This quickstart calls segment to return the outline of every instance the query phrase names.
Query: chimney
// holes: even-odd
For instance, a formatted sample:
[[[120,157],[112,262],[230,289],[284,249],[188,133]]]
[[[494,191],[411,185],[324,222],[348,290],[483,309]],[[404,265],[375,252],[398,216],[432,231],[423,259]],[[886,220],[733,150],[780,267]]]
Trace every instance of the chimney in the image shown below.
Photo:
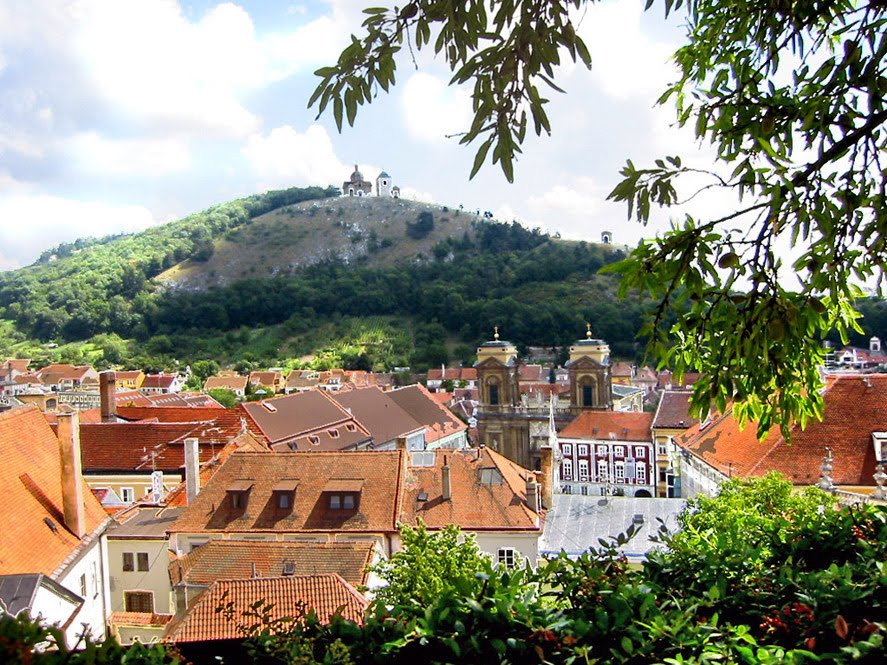
[[[541,497],[542,506],[547,509],[552,507],[553,499],[553,449],[549,446],[542,446],[540,450],[541,455],[540,466],[541,471],[540,476],[540,485],[539,489]]]
[[[79,415],[76,411],[71,413],[59,413],[57,435],[59,443],[62,496],[64,523],[68,530],[78,538],[82,538],[85,534],[85,526],[84,503],[79,430]]]
[[[451,499],[451,488],[450,469],[446,454],[444,457],[444,463],[441,470],[442,484],[442,498],[445,502]]]
[[[100,373],[100,388],[101,420],[103,423],[116,422],[117,418],[116,405],[116,374],[113,370]]]
[[[531,472],[526,479],[526,499],[528,507],[534,512],[538,513],[541,509],[541,505],[540,488],[535,479],[535,474]]]
[[[200,487],[199,451],[197,438],[190,437],[185,439],[185,472],[186,494],[187,505],[191,505],[199,493]]]

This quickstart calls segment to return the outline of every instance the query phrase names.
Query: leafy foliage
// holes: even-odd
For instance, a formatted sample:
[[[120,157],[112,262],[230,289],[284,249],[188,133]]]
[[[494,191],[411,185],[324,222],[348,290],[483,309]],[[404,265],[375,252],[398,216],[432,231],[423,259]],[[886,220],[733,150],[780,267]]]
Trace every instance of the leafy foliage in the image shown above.
[[[325,624],[307,607],[290,619],[273,619],[268,602],[257,604],[242,617],[229,616],[249,639],[242,654],[232,643],[202,645],[202,661],[217,655],[222,662],[333,664],[411,663],[671,663],[881,663],[887,655],[883,639],[887,624],[887,510],[883,507],[836,508],[832,497],[815,489],[796,496],[787,480],[773,476],[747,483],[728,482],[718,497],[693,501],[681,518],[682,531],[662,534],[662,547],[641,566],[630,566],[611,542],[571,560],[564,554],[532,568],[499,569],[453,527],[431,534],[422,526],[402,530],[404,549],[379,571],[391,585],[377,594],[361,626],[337,617]],[[137,650],[126,662],[142,662]]]
[[[664,236],[643,243],[616,271],[624,276],[623,288],[648,292],[660,303],[643,331],[662,367],[702,372],[692,400],[698,416],[733,402],[737,418],[757,421],[761,437],[777,422],[788,437],[792,418],[802,423],[823,414],[816,366],[822,359],[821,340],[835,333],[844,343],[852,332],[861,332],[855,307],[859,283],[880,278],[886,265],[884,164],[887,79],[887,4],[881,1],[749,0],[647,0],[646,9],[664,3],[665,15],[682,11],[686,17],[686,42],[674,55],[680,74],[658,101],[675,103],[678,124],[692,127],[699,139],[715,146],[718,160],[711,170],[686,167],[678,155],[656,160],[654,166],[638,167],[629,159],[610,198],[627,203],[629,215],[646,224],[655,206],[667,207],[690,200],[705,190],[723,190],[737,197],[737,207],[706,219],[686,218]],[[490,148],[509,181],[513,176],[513,160],[525,138],[527,108],[534,118],[536,133],[549,129],[535,79],[557,89],[551,78],[562,51],[590,66],[586,48],[575,35],[569,12],[592,4],[591,0],[454,2],[444,0],[416,0],[399,9],[368,8],[363,39],[354,38],[335,66],[317,70],[321,81],[310,101],[322,111],[331,104],[340,129],[343,107],[351,124],[360,105],[394,83],[395,55],[403,45],[434,48],[455,72],[450,84],[472,83],[475,118],[462,143],[486,136],[477,150],[472,176],[486,159]],[[797,274],[798,286],[787,287],[790,274]]]
[[[562,52],[590,68],[591,59],[583,40],[577,36],[570,10],[584,5],[584,0],[501,0],[491,3],[480,0],[453,2],[446,0],[414,0],[399,8],[372,7],[364,10],[366,35],[361,39],[354,37],[335,65],[321,68],[315,72],[322,79],[309,101],[309,107],[317,103],[319,115],[331,104],[335,122],[341,131],[344,119],[352,126],[359,107],[395,83],[396,56],[406,44],[408,49],[430,47],[443,58],[453,73],[451,83],[473,82],[474,120],[459,141],[464,144],[481,140],[471,175],[475,175],[489,155],[494,164],[499,163],[509,181],[513,180],[513,160],[525,138],[530,118],[536,135],[551,131],[540,86],[563,92],[554,82],[554,69],[560,62]]]

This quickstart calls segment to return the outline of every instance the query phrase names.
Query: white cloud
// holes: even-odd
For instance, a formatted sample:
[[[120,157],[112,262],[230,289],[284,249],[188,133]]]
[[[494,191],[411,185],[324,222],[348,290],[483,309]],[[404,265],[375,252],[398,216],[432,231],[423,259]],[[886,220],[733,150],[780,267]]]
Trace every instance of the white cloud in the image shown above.
[[[643,8],[642,3],[635,0],[611,0],[589,6],[580,24],[578,33],[588,46],[592,59],[591,76],[608,96],[619,99],[660,94],[668,82],[674,79],[676,70],[670,59],[677,45],[651,38],[642,26]]]
[[[141,230],[158,222],[146,208],[139,206],[115,206],[99,202],[81,201],[46,195],[14,194],[0,197],[0,219],[4,220],[0,228],[0,269],[9,269],[29,264],[47,247],[78,238]]]
[[[146,0],[123,3],[113,0],[91,0],[82,5],[76,51],[101,94],[111,103],[147,124],[189,132],[204,132],[241,136],[257,129],[260,120],[242,105],[237,95],[244,90],[265,83],[263,75],[267,68],[249,16],[241,7],[227,3],[216,6],[197,23],[191,23],[184,17],[178,4],[170,0]]]
[[[345,163],[338,158],[326,129],[319,125],[311,125],[303,134],[290,126],[276,127],[268,135],[254,134],[249,137],[242,151],[254,173],[261,181],[259,188],[305,185],[325,186],[329,184],[338,185],[348,177],[353,169],[353,165]],[[361,171],[372,182],[380,169],[367,165],[360,165]]]
[[[468,130],[472,119],[470,95],[465,89],[451,88],[441,79],[421,71],[413,75],[403,84],[402,99],[403,118],[408,132],[415,139],[429,143],[446,143],[446,136]]]
[[[76,135],[66,142],[71,161],[85,172],[110,178],[149,177],[160,177],[186,170],[192,163],[187,145],[182,140],[168,139],[115,140],[103,137],[93,131]]]

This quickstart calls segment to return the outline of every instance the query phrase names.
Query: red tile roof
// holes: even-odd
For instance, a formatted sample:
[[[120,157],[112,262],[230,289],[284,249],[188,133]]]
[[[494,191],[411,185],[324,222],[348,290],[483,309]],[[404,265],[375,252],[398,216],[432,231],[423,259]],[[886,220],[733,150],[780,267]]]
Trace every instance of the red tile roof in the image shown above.
[[[308,608],[314,609],[321,621],[326,622],[340,610],[343,617],[356,622],[361,621],[368,602],[354,588],[336,574],[218,581],[198,598],[183,618],[170,624],[165,639],[175,643],[242,638],[244,633],[237,626],[253,626],[257,620],[251,615],[257,603],[266,601],[272,619],[297,616]],[[233,613],[219,612],[218,607],[227,605]]]
[[[400,502],[401,469],[401,451],[352,452],[284,453],[262,453],[236,452],[219,468],[194,501],[171,528],[172,532],[242,532],[246,531],[283,532],[395,532]],[[329,510],[325,487],[331,479],[363,480],[362,490],[355,510]],[[297,480],[298,484],[291,510],[283,514],[273,508],[273,493],[276,483],[285,480]],[[244,509],[234,509],[227,492],[235,482],[249,480],[252,485]]]
[[[190,585],[208,585],[216,581],[226,579],[248,579],[254,575],[264,578],[283,576],[284,564],[292,564],[294,575],[310,575],[336,573],[349,583],[357,587],[365,584],[368,566],[373,562],[374,544],[370,542],[332,543],[265,542],[228,540],[215,540],[202,545],[186,555],[170,562],[170,578],[173,585],[184,582]]]
[[[531,472],[522,468],[501,455],[487,448],[442,450],[433,451],[434,466],[409,466],[407,470],[401,521],[413,525],[421,518],[429,527],[437,528],[456,523],[464,530],[479,531],[488,530],[505,531],[510,530],[541,531],[541,522],[538,515],[527,506],[526,479]],[[450,469],[451,499],[446,501],[442,497],[442,469],[445,458]],[[424,502],[418,499],[423,493],[428,497]],[[481,482],[493,478],[497,483]]]
[[[350,390],[332,395],[332,399],[357,420],[372,436],[376,445],[380,445],[422,430],[424,426],[394,400],[393,392],[385,392],[375,387]]]
[[[59,442],[43,416],[34,405],[0,413],[0,480],[5,508],[0,511],[0,574],[40,573],[51,575],[81,542],[64,526],[59,451]],[[104,522],[107,515],[84,481],[83,495],[86,534],[94,533]]]
[[[370,434],[360,423],[331,397],[321,390],[311,390],[286,396],[238,405],[255,429],[261,434],[278,450],[302,450],[325,451],[346,449],[370,440]]]
[[[444,405],[436,401],[424,386],[418,384],[390,391],[386,394],[414,419],[426,427],[426,444],[434,444],[441,439],[466,430],[467,426],[461,421]]]
[[[667,391],[662,394],[652,425],[655,428],[675,429],[688,428],[698,423],[698,419],[691,417],[689,413],[691,391]]]
[[[757,439],[755,423],[751,423],[741,432],[731,414],[715,417],[708,423],[693,427],[676,442],[684,448],[723,473],[736,476],[761,476],[770,471],[779,471],[798,485],[814,485],[820,476],[820,467],[826,446],[831,447],[834,458],[833,480],[837,485],[854,486],[874,486],[875,459],[871,436],[872,432],[887,431],[887,374],[838,376],[829,383],[824,394],[825,409],[823,421],[809,423],[805,431],[796,425],[791,429],[792,442],[787,446],[777,427],[773,428],[763,442]]]
[[[171,387],[176,378],[174,375],[165,375],[147,374],[145,377],[141,385],[142,388],[146,388],[167,389]]]
[[[543,374],[543,366],[537,364],[527,365],[521,364],[519,367],[519,381],[524,382],[541,382],[545,380],[545,376]]]
[[[214,376],[206,379],[204,386],[204,390],[221,389],[227,389],[237,391],[245,391],[248,380],[248,377],[242,376]]]
[[[119,626],[145,626],[164,627],[173,619],[174,615],[170,614],[165,614],[134,612],[113,612],[110,618],[110,623]]]
[[[559,434],[559,438],[586,439],[611,439],[625,441],[640,441],[649,442],[653,440],[651,430],[654,414],[649,413],[599,411],[584,411],[571,423],[564,428]]]
[[[203,430],[195,423],[161,423],[138,422],[134,423],[81,423],[80,428],[82,467],[84,472],[117,471],[143,471],[149,474],[153,469],[170,472],[180,471],[184,466],[184,438],[195,436],[200,439],[199,453],[201,462],[209,461],[228,440],[224,437],[212,441],[199,435]]]

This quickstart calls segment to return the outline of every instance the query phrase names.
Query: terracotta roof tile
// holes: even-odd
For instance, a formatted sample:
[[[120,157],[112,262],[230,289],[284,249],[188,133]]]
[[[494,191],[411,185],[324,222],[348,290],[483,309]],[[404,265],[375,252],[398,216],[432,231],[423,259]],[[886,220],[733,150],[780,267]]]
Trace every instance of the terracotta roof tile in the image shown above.
[[[238,624],[248,626],[255,623],[255,618],[243,616],[252,611],[258,602],[267,601],[274,606],[270,608],[271,619],[296,616],[305,608],[314,609],[321,621],[326,622],[341,609],[342,617],[360,623],[368,602],[350,585],[336,574],[323,575],[282,577],[277,578],[217,581],[198,598],[183,619],[170,623],[165,640],[178,643],[185,642],[242,638],[243,634],[238,628]],[[230,617],[224,612],[219,612],[218,607],[228,604],[233,613]]]
[[[113,612],[110,618],[110,623],[119,626],[145,626],[164,627],[173,619],[174,615],[170,614],[142,613],[143,612]]]
[[[277,449],[286,451],[290,449],[324,451],[345,449],[370,440],[370,434],[360,423],[331,397],[321,390],[311,390],[286,396],[238,405],[256,429]]]
[[[110,471],[145,471],[149,473],[153,469],[164,471],[177,471],[184,467],[184,438],[195,435],[203,444],[214,443],[217,452],[226,441],[224,437],[211,441],[199,436],[201,430],[198,423],[164,423],[136,422],[132,423],[81,423],[80,429],[82,466],[85,472]],[[206,462],[214,456],[213,445],[200,445],[200,462]]]
[[[624,441],[652,441],[652,435],[651,430],[654,414],[649,413],[599,411],[584,411],[558,434],[560,438],[589,439],[612,439]]]
[[[145,377],[141,385],[142,388],[158,388],[156,389],[170,388],[174,382],[176,378],[174,375],[147,374]]]
[[[698,419],[691,417],[689,413],[691,391],[665,391],[662,396],[653,421],[653,428],[662,428],[673,429],[688,428],[698,423]]]
[[[240,541],[234,540],[215,540],[202,545],[186,555],[170,562],[170,578],[173,585],[185,582],[190,585],[208,585],[216,581],[226,579],[247,579],[253,576],[253,571],[262,578],[283,576],[284,564],[293,564],[293,575],[310,575],[335,573],[357,588],[366,582],[367,568],[372,562],[374,553],[374,544],[369,542],[339,543],[301,543]]]
[[[0,574],[39,573],[52,574],[64,560],[82,542],[64,527],[59,452],[59,442],[49,425],[36,407],[30,406],[0,414],[0,485],[4,494],[5,509],[0,512]],[[107,517],[101,505],[84,482],[83,489],[86,534],[92,533],[102,525]]]
[[[677,441],[680,445],[724,473],[742,476],[761,476],[770,471],[780,471],[798,485],[815,484],[820,475],[820,467],[826,446],[831,447],[834,457],[833,481],[838,485],[853,486],[874,486],[875,462],[871,434],[876,431],[887,431],[887,374],[839,376],[829,383],[824,394],[824,419],[820,422],[810,422],[805,431],[796,425],[792,428],[792,445],[787,445],[775,426],[763,441],[757,440],[755,423],[750,423],[742,432],[731,415],[715,417],[710,423],[695,426]]]
[[[423,425],[401,407],[393,398],[393,392],[386,393],[375,387],[352,390],[330,396],[335,401],[359,422],[370,434],[378,446],[423,429]]]
[[[330,531],[383,533],[396,531],[400,495],[401,451],[380,451],[364,452],[345,452],[289,453],[262,453],[236,452],[218,469],[194,501],[172,527],[172,532],[240,532],[247,531],[292,532]],[[356,510],[330,510],[324,488],[331,479],[358,479],[364,481]],[[293,479],[299,482],[291,510],[283,514],[274,508],[273,486],[282,479]],[[233,482],[248,479],[254,483],[243,509],[234,508],[227,491]]]
[[[222,389],[245,391],[248,380],[248,377],[242,376],[214,376],[206,379],[203,390]]]
[[[488,448],[477,449],[438,450],[431,453],[434,457],[434,466],[409,466],[407,470],[401,521],[414,525],[419,517],[431,528],[440,528],[449,524],[457,524],[464,530],[541,530],[541,522],[538,515],[527,506],[526,477],[531,473]],[[445,457],[450,468],[451,500],[444,501],[442,497],[442,469]],[[428,496],[425,501],[418,500],[421,494]]]
[[[434,444],[441,439],[466,430],[468,426],[461,421],[444,405],[436,401],[424,386],[418,384],[390,391],[386,394],[414,419],[426,427],[426,444]]]

